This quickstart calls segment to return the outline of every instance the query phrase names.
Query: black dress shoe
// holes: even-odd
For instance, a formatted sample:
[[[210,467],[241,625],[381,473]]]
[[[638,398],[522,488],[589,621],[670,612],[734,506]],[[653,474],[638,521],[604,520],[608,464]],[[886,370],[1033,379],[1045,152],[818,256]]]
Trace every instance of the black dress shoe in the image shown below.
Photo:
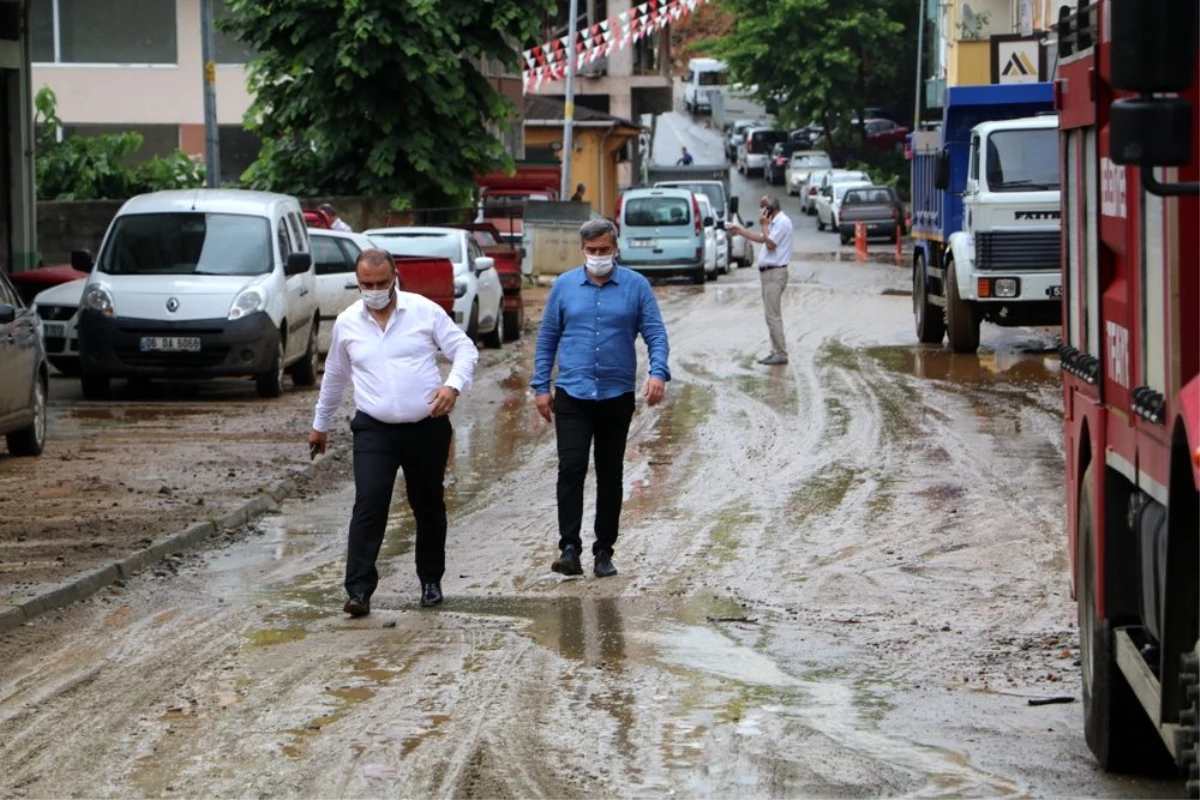
[[[578,549],[573,545],[567,545],[562,551],[561,556],[552,563],[552,571],[561,574],[571,576],[583,575]]]
[[[361,617],[370,614],[370,601],[362,592],[351,596],[349,600],[345,603],[343,610],[352,617]]]
[[[595,556],[594,565],[594,573],[596,577],[601,578],[615,576],[619,573],[612,563],[611,555],[607,553],[600,553]]]
[[[443,597],[439,583],[424,583],[422,586],[422,592],[419,604],[423,607],[429,607],[438,605],[443,602]]]

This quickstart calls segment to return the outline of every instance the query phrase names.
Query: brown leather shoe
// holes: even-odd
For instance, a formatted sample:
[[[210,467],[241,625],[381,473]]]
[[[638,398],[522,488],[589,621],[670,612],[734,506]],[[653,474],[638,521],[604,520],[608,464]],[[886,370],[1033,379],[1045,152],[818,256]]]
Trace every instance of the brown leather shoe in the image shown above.
[[[343,610],[352,617],[356,618],[368,615],[370,612],[370,603],[368,598],[364,595],[360,593],[351,596],[344,605]]]

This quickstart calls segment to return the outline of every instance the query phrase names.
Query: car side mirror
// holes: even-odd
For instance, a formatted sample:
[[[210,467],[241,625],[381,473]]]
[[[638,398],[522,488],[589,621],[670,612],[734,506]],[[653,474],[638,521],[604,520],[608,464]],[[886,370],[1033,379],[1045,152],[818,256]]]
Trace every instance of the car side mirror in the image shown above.
[[[285,275],[289,276],[301,274],[307,272],[312,266],[312,259],[311,254],[302,252],[295,252],[288,255],[285,267]]]
[[[16,308],[12,305],[5,303],[0,303],[0,325],[11,323],[16,319]]]
[[[481,273],[489,269],[494,267],[494,259],[490,257],[477,257],[474,261],[474,269],[477,274]]]
[[[1190,85],[1195,68],[1196,50],[1197,4],[1192,0],[1110,0],[1111,30],[1111,83],[1115,89],[1143,93],[1184,92]]]
[[[1177,97],[1156,97],[1144,99],[1132,98],[1114,101],[1110,110],[1110,147],[1113,162],[1122,165],[1133,165],[1147,168],[1161,166],[1183,166],[1191,161],[1191,127],[1192,111],[1190,101]]]
[[[948,150],[944,150],[939,153],[936,161],[934,182],[936,188],[940,190],[947,190],[950,186],[951,171],[950,154]]]
[[[728,199],[728,205],[730,216],[738,214],[739,206],[739,198],[735,196]]]
[[[91,272],[94,267],[94,261],[91,252],[85,249],[73,250],[70,255],[70,263],[72,268],[80,272]]]

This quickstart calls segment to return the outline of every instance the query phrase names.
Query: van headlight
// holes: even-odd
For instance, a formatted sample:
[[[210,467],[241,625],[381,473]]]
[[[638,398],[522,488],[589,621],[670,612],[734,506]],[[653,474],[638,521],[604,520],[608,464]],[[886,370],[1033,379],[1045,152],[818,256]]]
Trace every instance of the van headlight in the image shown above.
[[[108,317],[114,316],[114,301],[111,292],[104,286],[97,284],[89,286],[83,297],[83,308],[98,312]]]
[[[254,285],[240,291],[233,301],[228,316],[228,320],[237,320],[249,315],[266,310],[266,297],[261,287]]]
[[[465,277],[456,277],[454,281],[454,297],[459,298],[464,297],[467,292],[468,287],[468,283]]]

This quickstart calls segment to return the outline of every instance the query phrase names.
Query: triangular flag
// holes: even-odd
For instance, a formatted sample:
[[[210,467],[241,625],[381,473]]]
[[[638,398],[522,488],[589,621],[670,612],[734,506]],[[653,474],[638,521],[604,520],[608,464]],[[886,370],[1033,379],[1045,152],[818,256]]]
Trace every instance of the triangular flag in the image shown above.
[[[599,23],[602,30],[606,33],[609,31],[610,25],[613,21],[610,19],[603,21]]]

